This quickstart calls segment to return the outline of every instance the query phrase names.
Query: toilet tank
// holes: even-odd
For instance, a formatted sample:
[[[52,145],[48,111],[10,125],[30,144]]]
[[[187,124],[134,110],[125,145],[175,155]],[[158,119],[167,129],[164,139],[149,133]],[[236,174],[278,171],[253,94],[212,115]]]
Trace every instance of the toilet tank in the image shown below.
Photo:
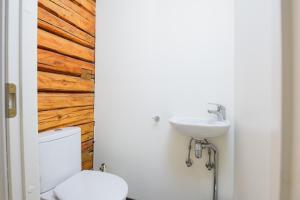
[[[39,157],[40,173],[41,193],[47,192],[55,187],[73,175],[81,171],[81,129],[78,127],[71,127],[69,128],[57,129],[40,133],[39,136]]]

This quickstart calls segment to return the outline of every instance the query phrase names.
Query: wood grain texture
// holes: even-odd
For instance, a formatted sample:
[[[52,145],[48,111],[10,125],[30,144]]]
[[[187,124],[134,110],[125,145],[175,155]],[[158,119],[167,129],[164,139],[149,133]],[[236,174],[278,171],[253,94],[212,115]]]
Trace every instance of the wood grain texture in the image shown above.
[[[50,0],[64,7],[65,6],[70,10],[71,10],[79,15],[84,18],[88,20],[91,24],[95,24],[95,20],[94,15],[89,12],[81,6],[76,2],[72,0]]]
[[[89,161],[83,162],[82,165],[82,170],[92,170],[93,168],[93,160],[91,160]]]
[[[94,94],[92,93],[81,93],[77,94],[63,93],[54,93],[40,92],[38,95],[38,110],[41,111],[58,109],[65,108],[83,106],[93,106],[94,102]]]
[[[94,140],[87,140],[89,141],[82,142],[82,151],[91,151],[90,148],[93,147],[94,143]]]
[[[82,129],[81,130],[82,135],[87,134],[93,132],[94,132],[94,122],[90,122],[92,123],[89,123],[77,125],[78,126]]]
[[[49,12],[43,8],[39,7],[38,10],[38,27],[47,31],[75,42],[88,47],[93,48],[95,47],[95,41],[94,37],[81,30],[74,26],[68,23],[60,18]]]
[[[52,129],[76,126],[81,127],[82,169],[93,169],[94,141],[94,95],[95,55],[95,0],[38,0],[38,104],[39,132]]]
[[[77,107],[61,109],[56,110],[42,111],[38,113],[39,125],[39,131],[42,131],[50,129],[59,126],[66,125],[72,123],[82,123],[80,124],[92,122],[94,121],[94,110],[93,106],[85,106],[83,107]]]
[[[90,141],[83,142],[82,145],[82,168],[85,169],[91,169],[93,166],[93,157],[94,141],[92,140],[88,140]]]
[[[68,0],[39,0],[39,6],[51,12],[60,18],[71,24],[72,24],[77,27],[93,36],[95,36],[95,18],[88,19],[82,16],[85,14],[81,13],[79,14],[78,12],[74,10],[74,7],[77,5],[73,3],[75,6],[72,6],[72,8],[68,7],[66,4],[70,5]],[[88,13],[87,10],[86,13]]]
[[[76,121],[74,122],[70,122],[66,124],[60,125],[53,127],[47,129],[47,130],[50,129],[63,128],[70,127],[74,127],[74,126],[82,128],[81,129],[81,133],[82,135],[87,134],[93,132],[94,132],[94,122],[90,122],[86,123],[84,122]]]
[[[64,75],[38,71],[38,90],[41,91],[48,91],[59,92],[57,91],[64,92],[68,91],[71,92],[93,92],[94,90],[94,81],[92,80],[85,80],[78,77],[75,77]]]
[[[80,76],[82,72],[82,68],[83,69],[89,70],[93,75],[95,72],[95,67],[94,63],[87,62],[76,59],[63,55],[53,52],[41,49],[38,49],[38,69],[42,71],[50,72],[54,72],[78,76]]]
[[[94,132],[93,131],[85,134],[82,134],[81,139],[82,142],[86,142],[87,141],[95,139],[94,138]]]
[[[91,146],[88,146],[84,149],[82,146],[82,152],[93,152],[94,148],[94,145],[89,145]],[[87,142],[83,142],[82,144],[86,143]]]
[[[93,160],[93,154],[94,156],[93,152],[83,152],[82,155],[82,162],[85,163],[83,162],[88,162]]]
[[[96,8],[95,2],[92,0],[71,0],[81,6],[94,15],[96,14],[95,8]]]
[[[95,61],[94,54],[94,50],[81,45],[54,34],[41,29],[38,29],[38,47],[44,49],[50,50],[59,53],[72,57],[80,59],[87,61],[93,62]]]

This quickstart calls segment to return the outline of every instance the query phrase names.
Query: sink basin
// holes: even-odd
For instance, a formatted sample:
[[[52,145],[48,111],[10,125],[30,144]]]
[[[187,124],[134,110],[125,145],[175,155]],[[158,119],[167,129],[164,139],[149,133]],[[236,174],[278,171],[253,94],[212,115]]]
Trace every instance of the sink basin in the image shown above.
[[[215,137],[223,135],[227,133],[230,127],[230,125],[229,121],[206,120],[202,120],[198,118],[186,117],[174,117],[169,120],[169,121],[178,131],[185,135],[198,139],[208,138]]]

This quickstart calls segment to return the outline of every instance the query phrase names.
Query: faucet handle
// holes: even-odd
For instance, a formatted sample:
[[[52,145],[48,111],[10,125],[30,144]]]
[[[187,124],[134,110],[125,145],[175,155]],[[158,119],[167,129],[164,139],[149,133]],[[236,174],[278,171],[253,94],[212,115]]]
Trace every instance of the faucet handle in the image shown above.
[[[217,110],[220,111],[221,110],[225,110],[225,106],[221,105],[222,104],[212,103],[208,103],[209,105],[213,105],[217,106]]]
[[[224,106],[220,104],[212,103],[210,103],[208,104],[215,105],[217,106],[217,110],[208,110],[209,113],[217,115],[218,119],[218,120],[222,121],[226,120],[226,110],[225,106]]]

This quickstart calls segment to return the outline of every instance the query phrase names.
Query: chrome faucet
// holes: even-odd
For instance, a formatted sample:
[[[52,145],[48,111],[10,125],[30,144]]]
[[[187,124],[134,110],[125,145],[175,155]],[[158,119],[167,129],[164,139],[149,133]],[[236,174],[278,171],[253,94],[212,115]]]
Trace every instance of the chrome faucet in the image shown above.
[[[208,104],[215,105],[217,106],[217,110],[208,110],[208,113],[213,114],[215,114],[217,117],[218,121],[225,121],[226,119],[226,110],[225,106],[218,104],[212,103],[210,103]]]

